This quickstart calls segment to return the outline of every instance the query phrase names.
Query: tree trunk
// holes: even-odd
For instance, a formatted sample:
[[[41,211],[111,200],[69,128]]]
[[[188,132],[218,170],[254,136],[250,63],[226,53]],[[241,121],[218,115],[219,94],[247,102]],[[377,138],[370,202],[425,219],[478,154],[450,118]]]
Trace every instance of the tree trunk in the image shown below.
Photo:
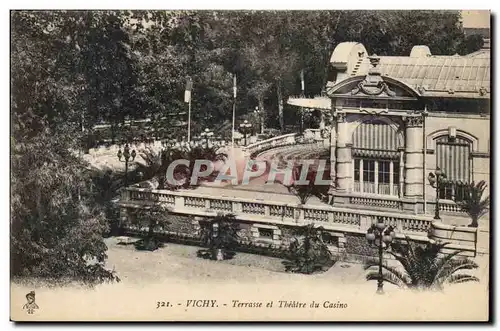
[[[471,224],[470,223],[469,227],[473,227],[477,228],[478,226],[478,219],[474,219],[473,217]]]
[[[281,81],[279,80],[277,80],[277,88],[278,106],[279,118],[280,130],[282,134],[284,131],[284,123],[283,104],[283,97],[282,92]]]
[[[260,113],[261,111],[259,121],[260,121],[259,126],[260,124],[260,133],[264,133],[264,124],[267,117],[266,114],[264,107],[264,96],[262,95],[258,97],[258,102]]]

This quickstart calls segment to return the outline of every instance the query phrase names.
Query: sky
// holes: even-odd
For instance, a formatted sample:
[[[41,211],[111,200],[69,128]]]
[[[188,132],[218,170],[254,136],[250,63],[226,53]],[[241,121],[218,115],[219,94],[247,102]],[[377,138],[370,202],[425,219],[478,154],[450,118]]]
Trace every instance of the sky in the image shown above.
[[[462,13],[463,26],[467,28],[490,28],[490,11],[486,10],[463,10]]]

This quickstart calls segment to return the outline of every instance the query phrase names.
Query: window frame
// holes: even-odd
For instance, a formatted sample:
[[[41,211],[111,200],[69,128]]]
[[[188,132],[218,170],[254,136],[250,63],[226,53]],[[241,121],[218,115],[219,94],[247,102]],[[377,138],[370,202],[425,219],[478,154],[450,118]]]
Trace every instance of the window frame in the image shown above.
[[[388,197],[400,197],[400,159],[382,158],[377,159],[365,157],[353,157],[353,192],[367,194],[373,194]],[[393,190],[392,194],[379,193],[379,187],[380,183],[389,185],[389,191]],[[375,192],[370,192],[366,189],[367,185],[364,184],[369,184],[375,186]],[[381,170],[387,177],[388,182],[380,181]],[[366,179],[367,176],[373,176],[373,181],[371,177]],[[386,165],[388,168],[386,173],[385,169]],[[365,168],[368,163],[369,169]],[[396,185],[398,189],[394,189]],[[383,164],[382,169],[381,169],[381,164]],[[373,171],[371,168],[373,164]],[[395,177],[395,176],[397,176],[397,181]],[[392,164],[392,170],[391,167],[391,162]],[[392,178],[392,184],[391,181],[391,176]]]

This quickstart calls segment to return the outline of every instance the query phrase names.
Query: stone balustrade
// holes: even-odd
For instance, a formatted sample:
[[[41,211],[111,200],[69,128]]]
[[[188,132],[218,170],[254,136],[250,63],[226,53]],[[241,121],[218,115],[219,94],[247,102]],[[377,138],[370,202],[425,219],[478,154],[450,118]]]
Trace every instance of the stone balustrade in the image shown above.
[[[296,133],[290,133],[292,134],[287,134],[260,141],[249,145],[244,147],[243,150],[249,155],[267,150],[273,148],[285,146],[292,145],[296,144],[296,137],[299,135]]]
[[[349,197],[349,202],[354,205],[362,205],[390,209],[402,210],[402,204],[401,200],[397,197],[389,197],[391,196],[383,197],[384,196],[376,197],[370,197],[353,195]]]
[[[367,230],[372,224],[381,221],[394,227],[397,238],[402,239],[406,237],[418,242],[425,242],[431,240],[448,243],[445,253],[451,253],[456,250],[464,251],[459,255],[475,256],[477,249],[477,228],[472,228],[446,225],[427,216],[380,211],[335,207],[327,205],[284,203],[232,197],[215,197],[189,191],[178,191],[156,190],[134,187],[130,187],[123,191],[119,202],[122,212],[122,221],[126,222],[129,209],[146,208],[156,203],[164,204],[173,214],[212,217],[220,213],[232,213],[238,220],[270,226],[282,225],[289,226],[300,226],[310,224],[321,226],[330,231],[364,237]]]
[[[459,205],[452,201],[448,200],[442,201],[444,200],[440,200],[439,203],[439,210],[446,213],[455,213],[462,214],[464,213],[460,205]]]
[[[214,216],[218,213],[231,213],[242,220],[273,224],[302,225],[313,223],[331,230],[359,233],[364,233],[369,226],[382,218],[387,225],[394,225],[399,234],[426,237],[432,222],[432,218],[427,216],[399,214],[386,212],[334,207],[329,205],[310,205],[288,204],[272,201],[264,201],[256,199],[246,199],[231,197],[221,197],[205,196],[195,192],[156,190],[130,187],[123,191],[119,204],[124,208],[140,208],[155,203],[161,203],[166,205],[175,213],[206,216]]]

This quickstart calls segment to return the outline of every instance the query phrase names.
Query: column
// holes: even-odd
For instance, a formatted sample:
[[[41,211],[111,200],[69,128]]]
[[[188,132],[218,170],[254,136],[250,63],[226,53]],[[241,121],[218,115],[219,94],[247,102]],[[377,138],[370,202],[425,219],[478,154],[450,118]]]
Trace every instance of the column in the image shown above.
[[[330,136],[330,181],[331,179],[330,186],[330,192],[333,192],[335,190],[336,178],[336,152],[337,136],[336,123],[332,123],[331,127]]]
[[[393,181],[394,173],[394,164],[392,160],[390,160],[390,166],[389,171],[390,175],[389,180],[389,194],[392,196],[394,194],[393,189],[393,185],[394,185]]]
[[[351,152],[351,146],[347,143],[349,143],[348,130],[348,124],[346,120],[346,113],[337,113],[337,137],[336,160],[336,188],[337,192],[341,193],[345,193],[349,191],[351,176],[352,157]]]
[[[363,170],[364,168],[363,159],[359,159],[359,182],[360,192],[364,192],[364,177]],[[353,177],[354,179],[354,176]]]
[[[422,137],[423,133],[423,121],[421,116],[411,116],[406,118],[406,129],[405,133],[406,139],[405,154],[406,158],[405,167],[405,189],[404,196],[408,198],[423,198],[422,184],[424,178],[423,177],[423,141]]]

